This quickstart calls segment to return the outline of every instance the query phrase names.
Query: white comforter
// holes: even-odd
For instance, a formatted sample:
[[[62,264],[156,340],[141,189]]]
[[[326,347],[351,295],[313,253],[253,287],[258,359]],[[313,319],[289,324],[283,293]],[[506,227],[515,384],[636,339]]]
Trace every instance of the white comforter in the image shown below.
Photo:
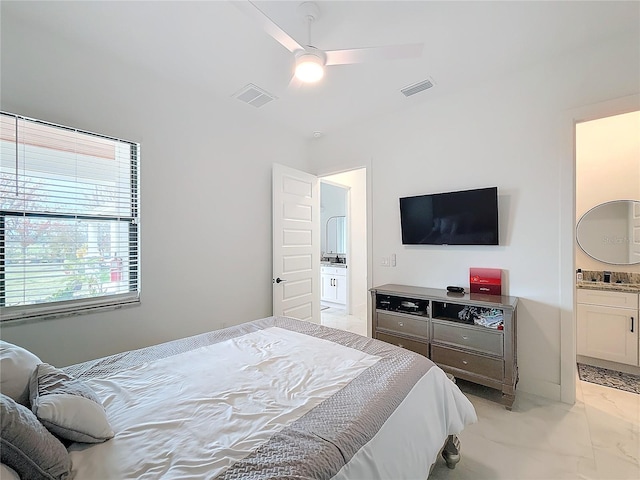
[[[76,480],[95,479],[202,479],[214,477],[267,441],[272,436],[337,392],[381,358],[329,341],[277,327],[272,327],[115,373],[104,379],[88,380],[104,404],[115,435],[113,439],[98,445],[74,444],[69,448]],[[379,431],[334,478],[342,480],[358,478],[424,478],[448,434],[459,433],[465,425],[476,421],[475,411],[467,399],[439,368],[432,367],[416,385]],[[399,451],[407,461],[397,462]]]
[[[89,380],[90,384],[102,400],[112,427],[116,434],[114,438],[102,444],[90,446],[76,444],[69,448],[76,479],[188,479],[212,478],[246,455],[289,423],[295,420],[343,387],[364,370],[378,361],[378,357],[328,341],[276,327],[262,330],[116,373],[104,380]]]

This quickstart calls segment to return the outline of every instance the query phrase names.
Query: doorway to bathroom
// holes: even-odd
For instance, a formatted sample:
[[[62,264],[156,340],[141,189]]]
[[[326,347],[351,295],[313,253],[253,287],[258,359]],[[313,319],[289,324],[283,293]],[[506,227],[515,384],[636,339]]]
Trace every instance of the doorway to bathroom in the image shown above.
[[[575,175],[576,239],[575,252],[576,280],[576,358],[581,380],[586,366],[592,371],[596,371],[599,383],[614,372],[640,374],[640,349],[638,327],[634,325],[638,316],[638,296],[640,281],[640,136],[640,110],[575,123]]]
[[[367,280],[367,212],[366,167],[320,177],[321,256],[321,323],[326,326],[345,330],[367,336],[367,303],[368,299]]]

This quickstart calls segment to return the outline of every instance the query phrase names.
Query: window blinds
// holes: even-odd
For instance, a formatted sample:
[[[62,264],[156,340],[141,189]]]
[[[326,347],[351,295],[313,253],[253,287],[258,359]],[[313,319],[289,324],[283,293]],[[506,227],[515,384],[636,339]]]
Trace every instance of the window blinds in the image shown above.
[[[139,240],[138,180],[139,144],[133,143],[2,112],[0,130],[0,320],[10,320],[73,313],[88,309],[111,307],[139,300]]]

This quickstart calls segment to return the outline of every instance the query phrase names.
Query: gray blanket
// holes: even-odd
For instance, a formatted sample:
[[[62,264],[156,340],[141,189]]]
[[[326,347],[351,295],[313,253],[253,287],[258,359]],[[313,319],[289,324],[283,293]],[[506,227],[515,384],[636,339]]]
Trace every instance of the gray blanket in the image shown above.
[[[187,351],[274,326],[317,337],[381,357],[380,361],[366,370],[340,391],[282,430],[248,456],[233,465],[217,478],[224,479],[330,479],[352,458],[357,451],[371,439],[416,383],[434,364],[427,358],[389,344],[350,333],[285,317],[270,317],[236,326],[174,341],[155,346],[123,353],[67,367],[64,371],[78,378],[100,378],[130,367]]]

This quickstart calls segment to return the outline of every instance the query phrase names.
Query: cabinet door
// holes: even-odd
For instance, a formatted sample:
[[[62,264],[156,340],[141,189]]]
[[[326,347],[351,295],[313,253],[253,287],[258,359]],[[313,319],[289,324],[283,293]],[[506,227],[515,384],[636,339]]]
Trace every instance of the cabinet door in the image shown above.
[[[577,304],[577,353],[581,355],[638,366],[638,310],[591,305]]]
[[[335,298],[336,303],[346,304],[346,276],[334,276],[334,280],[336,299]]]
[[[333,276],[329,274],[323,274],[321,277],[321,300],[332,301],[336,301],[336,290],[333,284]]]

